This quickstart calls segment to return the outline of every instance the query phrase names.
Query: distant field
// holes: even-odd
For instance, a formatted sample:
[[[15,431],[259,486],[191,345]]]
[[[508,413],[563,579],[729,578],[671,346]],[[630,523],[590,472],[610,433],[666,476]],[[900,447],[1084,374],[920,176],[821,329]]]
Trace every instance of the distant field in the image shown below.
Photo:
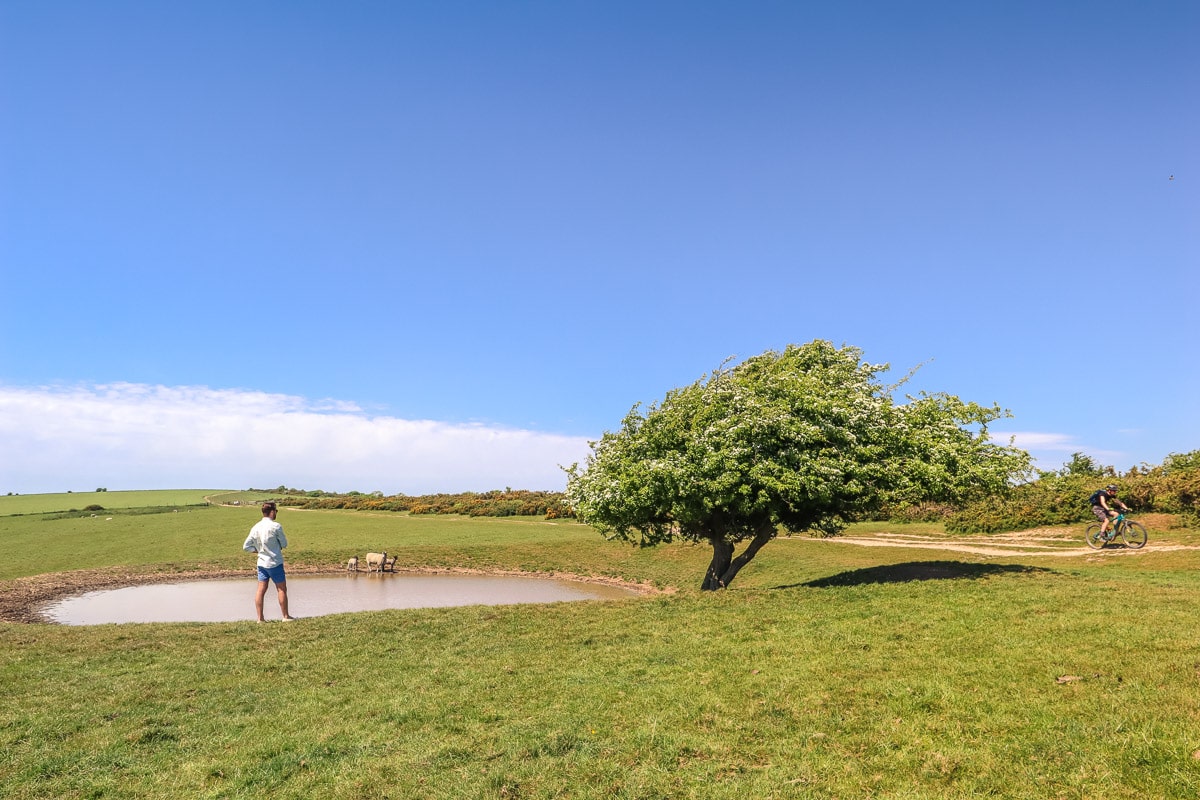
[[[116,491],[96,492],[75,492],[0,496],[0,517],[7,516],[68,511],[72,509],[80,510],[90,505],[99,505],[107,509],[120,509],[172,505],[193,505],[205,503],[205,496],[229,491],[220,489],[189,489],[181,490]]]

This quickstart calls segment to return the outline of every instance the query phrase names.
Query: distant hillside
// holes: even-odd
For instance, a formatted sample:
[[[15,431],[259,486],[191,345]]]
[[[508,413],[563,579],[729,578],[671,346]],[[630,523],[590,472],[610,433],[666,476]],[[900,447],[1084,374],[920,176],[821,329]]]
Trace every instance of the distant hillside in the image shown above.
[[[183,506],[204,504],[207,496],[228,491],[220,489],[187,489],[175,490],[108,491],[10,495],[0,496],[0,517],[18,515],[73,511],[81,511],[91,506],[99,506],[103,509],[120,509],[177,505]]]

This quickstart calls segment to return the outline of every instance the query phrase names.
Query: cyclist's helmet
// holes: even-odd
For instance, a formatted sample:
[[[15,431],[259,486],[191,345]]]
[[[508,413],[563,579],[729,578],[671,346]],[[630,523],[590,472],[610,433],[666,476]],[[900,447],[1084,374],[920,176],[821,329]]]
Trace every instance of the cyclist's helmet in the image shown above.
[[[1111,484],[1107,486],[1105,491],[1109,494],[1117,494],[1118,486],[1114,484]]]

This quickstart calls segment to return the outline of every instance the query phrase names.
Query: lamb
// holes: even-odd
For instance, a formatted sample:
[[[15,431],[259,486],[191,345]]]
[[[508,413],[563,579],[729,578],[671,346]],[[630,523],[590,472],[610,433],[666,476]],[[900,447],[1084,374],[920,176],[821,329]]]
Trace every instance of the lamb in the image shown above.
[[[358,557],[354,556],[348,560],[346,569],[349,571],[358,572]]]

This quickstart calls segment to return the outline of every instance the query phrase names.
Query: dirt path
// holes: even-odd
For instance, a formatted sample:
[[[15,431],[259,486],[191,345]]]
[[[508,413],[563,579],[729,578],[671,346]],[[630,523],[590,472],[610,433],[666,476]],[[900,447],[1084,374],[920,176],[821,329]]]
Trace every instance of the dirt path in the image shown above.
[[[1110,545],[1102,550],[1094,550],[1083,542],[1079,531],[1069,528],[1042,528],[1027,531],[1001,534],[960,536],[903,534],[885,532],[863,535],[844,535],[829,539],[813,539],[801,536],[787,537],[790,541],[814,541],[847,544],[866,547],[893,547],[936,550],[994,557],[1026,557],[1031,556],[1059,558],[1089,556],[1127,555],[1184,550],[1200,550],[1200,546],[1155,542],[1153,537],[1141,550],[1132,550],[1120,544]]]
[[[847,537],[840,537],[835,541],[849,544],[868,547],[898,547],[946,551],[998,557],[1013,556],[1029,556],[1076,557],[1099,552],[1086,546],[1075,548],[1055,547],[1050,545],[1022,544],[991,546],[955,543],[933,538],[925,539],[911,537],[883,538],[887,534],[881,534],[879,538]]]

